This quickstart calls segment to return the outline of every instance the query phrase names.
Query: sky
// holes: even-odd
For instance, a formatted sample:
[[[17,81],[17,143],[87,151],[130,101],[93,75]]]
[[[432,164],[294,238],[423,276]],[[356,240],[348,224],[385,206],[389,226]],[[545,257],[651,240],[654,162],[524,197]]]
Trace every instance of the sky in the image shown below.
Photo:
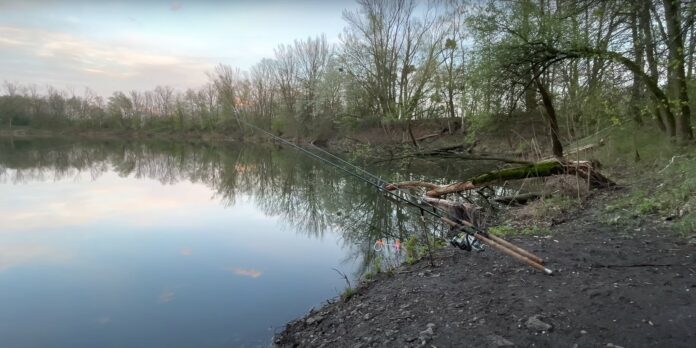
[[[168,0],[154,1],[114,1],[0,0],[0,82],[6,81],[36,85],[44,89],[47,84],[79,94],[87,87],[106,97],[115,91],[148,90],[160,85],[167,85],[179,90],[198,87],[209,81],[206,73],[220,63],[226,64],[246,70],[264,57],[272,57],[274,48],[281,43],[287,44],[299,39],[325,34],[329,42],[338,43],[343,28],[342,11],[358,7],[352,0],[306,0],[284,1],[273,0],[205,1]]]

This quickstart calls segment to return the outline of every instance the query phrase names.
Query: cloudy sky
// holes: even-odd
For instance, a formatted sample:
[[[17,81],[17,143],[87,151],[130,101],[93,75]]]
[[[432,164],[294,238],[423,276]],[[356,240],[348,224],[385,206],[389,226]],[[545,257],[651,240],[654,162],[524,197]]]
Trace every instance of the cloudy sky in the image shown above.
[[[104,96],[116,90],[149,90],[158,85],[169,85],[179,89],[199,86],[207,81],[206,73],[220,62],[246,70],[263,57],[271,57],[274,49],[278,44],[325,33],[329,42],[337,42],[344,25],[341,15],[343,8],[355,9],[356,5],[350,0],[329,1],[313,0],[277,1],[271,0],[189,1],[185,0],[171,1],[98,1],[0,0],[0,81],[11,81],[23,84],[50,85],[61,88],[69,88],[80,94],[86,85]]]

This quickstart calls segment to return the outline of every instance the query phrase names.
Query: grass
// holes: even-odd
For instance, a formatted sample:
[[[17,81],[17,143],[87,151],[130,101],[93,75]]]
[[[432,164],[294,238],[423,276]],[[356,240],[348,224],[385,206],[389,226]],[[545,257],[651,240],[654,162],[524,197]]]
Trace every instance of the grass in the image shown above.
[[[433,252],[438,249],[440,249],[448,245],[448,242],[443,239],[430,234],[427,236],[429,245],[427,245],[423,238],[413,234],[403,243],[406,254],[405,263],[410,265],[415,263],[424,257],[428,255],[429,248],[431,248]]]
[[[576,198],[560,194],[544,198],[539,202],[534,212],[535,217],[539,219],[558,216],[578,207],[580,205],[580,201]]]
[[[547,235],[551,233],[551,232],[547,227],[534,225],[535,226],[530,226],[518,228],[508,225],[503,224],[498,226],[493,226],[489,228],[489,232],[497,236],[504,237],[514,236],[519,235]]]
[[[683,235],[692,235],[696,229],[696,213],[691,213],[686,215],[677,221],[672,227],[679,233]]]
[[[353,296],[357,293],[357,290],[352,287],[347,287],[340,295],[342,301],[347,301]]]
[[[412,235],[405,241],[404,246],[406,253],[406,257],[405,262],[408,264],[412,264],[419,260],[422,256],[421,251],[423,248],[417,236]]]
[[[628,193],[610,202],[606,207],[607,221],[614,224],[618,224],[640,218],[668,218],[676,221],[671,225],[675,231],[682,234],[693,234],[696,230],[696,159],[693,146],[677,146],[665,140],[661,133],[643,130],[620,129],[612,134],[607,143],[596,155],[605,166],[605,171],[618,178],[620,184],[629,188]]]

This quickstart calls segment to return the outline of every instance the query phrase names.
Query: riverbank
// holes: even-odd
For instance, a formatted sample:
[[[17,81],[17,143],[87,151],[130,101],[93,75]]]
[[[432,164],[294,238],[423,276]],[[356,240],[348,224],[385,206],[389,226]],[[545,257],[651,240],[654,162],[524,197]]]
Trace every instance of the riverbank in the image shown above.
[[[545,276],[491,249],[481,253],[468,253],[448,246],[436,252],[435,267],[431,267],[425,261],[403,266],[393,272],[381,274],[360,286],[347,301],[337,300],[292,322],[276,337],[275,342],[279,347],[358,347],[381,346],[406,347],[486,347],[523,346],[546,347],[614,347],[655,346],[688,347],[696,338],[693,322],[696,314],[696,239],[674,234],[668,221],[643,218],[629,225],[607,222],[605,208],[613,199],[614,192],[595,193],[585,203],[541,233],[514,237],[511,241],[545,258],[549,267],[555,270],[555,276]]]

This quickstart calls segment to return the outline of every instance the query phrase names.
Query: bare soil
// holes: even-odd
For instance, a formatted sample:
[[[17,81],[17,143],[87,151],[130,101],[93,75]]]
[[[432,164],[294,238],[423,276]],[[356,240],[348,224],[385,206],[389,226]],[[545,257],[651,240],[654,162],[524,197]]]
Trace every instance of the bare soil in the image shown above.
[[[337,300],[290,323],[275,339],[276,346],[285,347],[513,347],[694,347],[696,340],[696,240],[679,237],[665,227],[665,222],[646,219],[632,226],[616,226],[601,222],[601,201],[596,201],[570,215],[552,227],[550,236],[519,236],[509,240],[545,258],[549,267],[555,270],[555,276],[545,276],[493,250],[473,254],[450,247],[437,251],[434,268],[424,261],[401,267],[392,274],[381,274],[375,280],[362,285],[348,301]]]

